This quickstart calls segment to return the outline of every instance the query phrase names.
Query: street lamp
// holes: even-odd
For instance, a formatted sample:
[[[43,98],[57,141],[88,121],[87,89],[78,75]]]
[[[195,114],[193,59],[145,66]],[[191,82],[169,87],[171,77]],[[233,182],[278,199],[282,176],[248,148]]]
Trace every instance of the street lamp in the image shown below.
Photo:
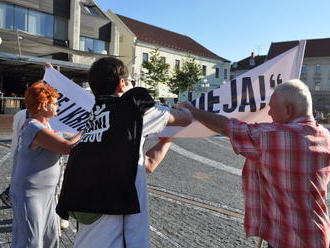
[[[201,82],[201,86],[203,90],[201,91],[203,92],[207,92],[209,87],[210,87],[210,84],[209,84],[207,79],[205,79],[204,79],[202,84]]]
[[[24,39],[23,38],[23,37],[19,35],[19,33],[18,29],[16,29],[16,33],[17,43],[19,54],[20,59],[21,57],[21,49],[20,40]]]

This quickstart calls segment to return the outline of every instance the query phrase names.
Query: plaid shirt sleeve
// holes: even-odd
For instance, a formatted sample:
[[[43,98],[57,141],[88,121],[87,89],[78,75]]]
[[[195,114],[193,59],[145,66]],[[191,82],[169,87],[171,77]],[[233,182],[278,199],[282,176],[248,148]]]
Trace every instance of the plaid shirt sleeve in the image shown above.
[[[260,146],[260,140],[261,132],[263,128],[260,124],[250,124],[232,119],[228,123],[228,132],[231,143],[235,153],[243,156],[247,158],[252,160],[256,160],[260,157],[261,153]]]

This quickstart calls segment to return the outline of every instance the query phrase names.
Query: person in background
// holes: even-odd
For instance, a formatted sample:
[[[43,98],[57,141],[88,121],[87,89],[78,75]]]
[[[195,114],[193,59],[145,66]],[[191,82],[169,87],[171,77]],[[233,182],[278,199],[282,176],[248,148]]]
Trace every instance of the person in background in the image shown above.
[[[146,170],[151,172],[164,157],[170,145],[170,139],[160,139],[148,155],[145,167],[144,162],[143,145],[147,136],[161,132],[166,125],[172,125],[185,126],[191,123],[192,119],[191,113],[186,109],[170,109],[166,106],[156,105],[146,89],[138,87],[133,88],[129,77],[127,68],[122,61],[111,57],[107,57],[94,62],[89,72],[89,84],[96,98],[96,102],[86,125],[85,132],[77,146],[71,151],[56,212],[63,218],[68,218],[69,214],[79,220],[79,229],[74,242],[74,247],[85,248],[95,247],[110,248],[150,248],[149,217],[146,178]]]
[[[244,225],[247,236],[257,236],[269,242],[269,247],[284,248],[329,248],[330,234],[330,225],[328,208],[326,202],[327,188],[330,178],[330,132],[314,120],[312,112],[312,97],[307,85],[298,79],[288,81],[276,87],[269,104],[270,108],[268,114],[272,117],[273,123],[250,124],[232,119],[219,115],[199,110],[188,102],[180,103],[179,106],[188,108],[196,119],[212,130],[229,137],[235,152],[246,158],[242,172],[243,190],[245,201],[245,212]]]
[[[14,156],[16,152],[18,141],[19,133],[26,119],[27,119],[28,113],[25,109],[19,111],[15,114],[13,118],[12,131],[12,139],[10,153],[10,160],[12,164],[12,171],[14,170],[14,166],[13,162],[14,160]],[[0,198],[5,205],[9,207],[11,207],[11,203],[9,195],[10,185],[0,194]]]
[[[68,154],[75,143],[80,139],[81,132],[74,136],[71,140],[67,140],[55,134],[49,124],[49,120],[57,114],[57,99],[59,95],[55,89],[43,82],[36,82],[29,87],[25,93],[25,101],[27,109],[31,117],[26,120],[22,127],[15,155],[10,188],[10,198],[12,202],[13,215],[12,234],[12,247],[18,248],[25,247],[46,247],[48,248],[59,247],[58,226],[58,220],[55,211],[55,192],[56,186],[59,180],[60,170],[58,162],[60,154]]]
[[[164,106],[169,107],[169,106],[165,98],[159,98],[160,104]]]

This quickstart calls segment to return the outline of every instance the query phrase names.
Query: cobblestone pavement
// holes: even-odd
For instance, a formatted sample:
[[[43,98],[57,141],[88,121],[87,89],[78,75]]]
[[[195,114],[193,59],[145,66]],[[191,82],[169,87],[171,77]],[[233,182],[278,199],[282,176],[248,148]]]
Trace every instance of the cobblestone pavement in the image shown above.
[[[242,160],[232,153],[227,140],[217,137],[208,139],[184,140],[179,140],[175,142],[177,148],[170,151],[166,159],[153,175],[148,177],[149,188],[168,193],[179,198],[173,198],[157,194],[153,192],[149,192],[150,216],[150,227],[152,239],[152,247],[157,248],[187,247],[221,247],[225,248],[238,247],[256,247],[257,243],[256,239],[246,238],[243,229],[242,218],[233,216],[217,211],[222,209],[241,215],[243,214],[242,197],[240,190],[240,176],[236,175],[237,171],[223,170],[218,165],[228,165],[239,170]],[[8,185],[10,179],[9,143],[9,139],[0,136],[0,192]],[[11,209],[0,204],[0,247],[10,247],[12,218]],[[76,229],[76,223],[71,220],[69,228],[62,232],[60,247],[71,247]],[[183,151],[189,151],[195,154],[194,157]],[[152,141],[145,146],[150,146]],[[182,201],[186,198],[190,201]],[[213,167],[206,164],[211,163]]]

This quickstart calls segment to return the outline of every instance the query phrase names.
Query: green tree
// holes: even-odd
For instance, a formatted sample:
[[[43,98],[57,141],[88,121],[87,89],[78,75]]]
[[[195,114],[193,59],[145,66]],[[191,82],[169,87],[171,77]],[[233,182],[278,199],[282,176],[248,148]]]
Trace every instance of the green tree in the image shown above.
[[[181,68],[176,68],[172,76],[168,82],[168,85],[171,89],[171,91],[177,94],[181,91],[192,91],[196,85],[197,82],[201,80],[202,72],[201,66],[199,65],[195,62],[195,58],[189,55],[187,59],[183,61],[182,66]]]
[[[157,97],[159,92],[158,91],[158,86],[161,82],[162,83],[166,84],[169,79],[169,64],[166,63],[164,59],[160,56],[159,49],[155,49],[155,50],[151,52],[150,61],[146,61],[142,63],[142,68],[146,70],[142,79],[143,82],[150,86],[149,90],[151,94],[155,97]]]

